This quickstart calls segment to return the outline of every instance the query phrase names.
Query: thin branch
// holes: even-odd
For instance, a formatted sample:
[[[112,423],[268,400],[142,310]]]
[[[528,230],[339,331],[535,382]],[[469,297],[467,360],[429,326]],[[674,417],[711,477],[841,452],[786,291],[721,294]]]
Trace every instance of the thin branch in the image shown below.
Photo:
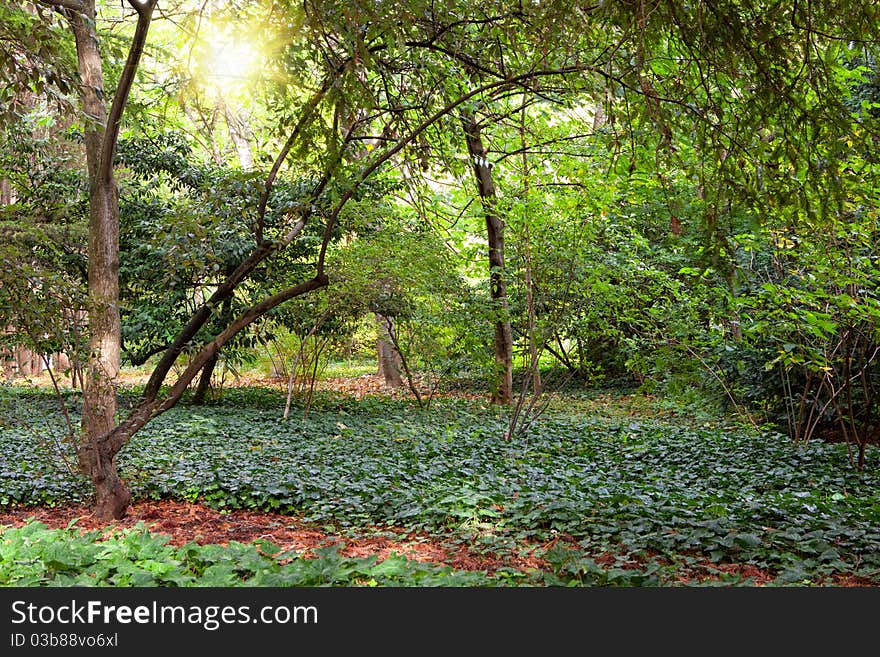
[[[554,69],[532,71],[509,78],[485,84],[461,96],[430,116],[392,147],[388,149],[366,167],[339,200],[328,218],[323,241],[317,264],[319,274],[323,275],[325,258],[330,236],[340,213],[346,204],[365,181],[379,168],[413,141],[423,132],[472,98],[488,91],[519,85],[527,81],[543,77],[562,76],[576,73],[591,72],[605,73],[595,67],[587,65],[575,65]]]
[[[495,151],[499,154],[495,160],[496,164],[511,156],[534,153],[539,154],[558,154],[575,156],[581,156],[584,154],[571,153],[560,151],[543,151],[537,149],[562,142],[575,141],[592,137],[593,132],[565,136],[526,145],[510,151]]]
[[[681,342],[676,343],[684,347],[693,357],[700,361],[703,366],[722,387],[730,400],[741,417],[745,416],[754,428],[758,428],[758,424],[751,414],[748,409],[738,403],[733,393],[718,374],[705,360],[702,356],[688,345]]]
[[[282,419],[287,420],[289,416],[292,398],[294,382],[297,369],[304,353],[305,346],[309,338],[313,336],[330,316],[332,312],[332,307],[328,307],[311,328],[305,337],[301,340],[300,345],[292,365],[288,377],[286,401]]]
[[[392,344],[400,359],[405,372],[409,388],[413,393],[420,409],[425,407],[421,395],[415,383],[413,375],[406,358],[400,346],[398,338],[391,317],[380,315],[384,323]]]
[[[75,453],[78,453],[78,446],[76,438],[76,431],[69,415],[68,408],[57,382],[48,357],[41,353],[40,357],[44,364],[49,375],[65,421],[67,429],[67,436],[69,443],[73,446]],[[64,452],[63,447],[58,443],[57,438],[55,440],[59,455],[64,463],[69,473],[74,474],[78,471],[73,468]]]

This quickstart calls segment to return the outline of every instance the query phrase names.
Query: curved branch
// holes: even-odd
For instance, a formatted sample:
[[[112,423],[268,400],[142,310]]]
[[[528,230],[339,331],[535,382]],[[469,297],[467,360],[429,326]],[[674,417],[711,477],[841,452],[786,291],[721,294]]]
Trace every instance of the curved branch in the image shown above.
[[[289,300],[326,286],[329,280],[326,276],[318,275],[313,278],[282,291],[250,307],[212,340],[202,347],[173,385],[164,399],[144,399],[129,417],[98,439],[97,443],[109,443],[110,450],[118,450],[128,442],[129,438],[154,418],[176,405],[189,385],[208,360],[218,353],[222,347],[246,327],[276,307]]]
[[[151,15],[157,4],[158,0],[128,0],[128,4],[141,16],[146,14]]]

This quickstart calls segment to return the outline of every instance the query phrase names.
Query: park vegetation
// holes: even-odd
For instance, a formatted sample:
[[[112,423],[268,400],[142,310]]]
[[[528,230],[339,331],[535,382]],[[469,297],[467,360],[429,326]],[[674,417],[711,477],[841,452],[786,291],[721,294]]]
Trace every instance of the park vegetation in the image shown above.
[[[477,573],[401,560],[349,559],[325,550],[316,566],[274,545],[178,548],[136,529],[95,547],[98,536],[38,525],[2,530],[0,582],[192,585],[375,584],[666,584],[709,563],[749,563],[783,584],[838,581],[847,575],[880,582],[877,482],[880,417],[880,7],[866,0],[669,2],[352,1],[14,0],[0,7],[0,361],[0,505],[9,508],[87,503],[96,519],[121,520],[135,500],[186,500],[216,507],[277,512],[345,530],[396,526],[510,555],[540,544],[544,570]],[[378,371],[385,395],[355,398],[321,389],[327,371],[347,365],[358,374]],[[229,388],[228,381],[260,371],[264,386]],[[43,370],[47,386],[24,385]]]

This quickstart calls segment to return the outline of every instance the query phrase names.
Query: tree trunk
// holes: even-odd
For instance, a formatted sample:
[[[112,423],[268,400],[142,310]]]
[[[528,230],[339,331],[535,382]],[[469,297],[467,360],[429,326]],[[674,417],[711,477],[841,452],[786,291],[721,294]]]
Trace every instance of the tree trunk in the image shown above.
[[[229,137],[235,147],[240,164],[243,170],[248,171],[252,170],[253,166],[253,156],[251,142],[253,135],[247,120],[240,112],[236,112],[230,107],[226,101],[222,101],[223,110],[228,130]]]
[[[203,405],[207,393],[210,388],[212,376],[219,361],[219,349],[205,364],[201,371],[199,382],[193,398],[193,404],[198,405]],[[221,305],[221,312],[219,318],[221,325],[227,325],[232,319],[232,313],[231,298],[226,298]],[[231,274],[231,271],[227,271],[225,275]]]
[[[31,365],[31,371],[33,376],[39,376],[43,371],[45,366],[43,361],[40,355],[34,351],[30,351]]]
[[[8,179],[4,178],[0,178],[0,205],[11,205],[14,201],[14,195],[12,187]]]
[[[101,58],[95,20],[95,0],[83,0],[81,11],[67,10],[67,16],[75,38],[81,85],[81,99],[85,122],[84,139],[90,191],[88,258],[88,308],[89,350],[83,394],[82,430],[79,457],[81,469],[91,478],[96,494],[94,515],[101,519],[117,519],[124,517],[131,495],[117,474],[115,455],[125,442],[107,440],[116,425],[116,382],[119,370],[121,338],[119,307],[119,215],[118,192],[113,166],[121,118],[145,41],[156,0],[130,3],[138,14],[138,24],[110,111],[106,108]]]
[[[65,352],[59,352],[54,355],[53,361],[54,365],[54,370],[62,374],[69,372],[71,368],[71,361]]]
[[[205,400],[206,395],[210,387],[212,376],[219,359],[219,353],[213,355],[205,364],[201,372],[199,382],[193,398],[193,405],[203,405]]]
[[[2,369],[3,376],[7,381],[11,380],[15,377],[17,366],[14,349],[0,348],[0,369]],[[7,334],[13,332],[8,328],[0,331],[0,333]]]
[[[31,353],[27,348],[19,346],[15,348],[15,358],[18,374],[20,376],[28,377],[32,375],[31,360]]]
[[[130,501],[130,494],[118,477],[115,458],[117,450],[102,441],[102,437],[112,431],[116,423],[116,382],[119,366],[120,326],[118,310],[118,280],[115,276],[119,260],[106,260],[99,256],[89,261],[89,347],[90,351],[84,383],[81,447],[79,452],[81,469],[91,478],[96,493],[95,516],[102,519],[117,519],[122,518]],[[93,223],[104,223],[105,229],[118,217],[104,204],[102,210],[92,210]],[[90,239],[95,249],[104,251],[104,255],[110,255],[112,247],[112,237],[108,231],[94,239]]]
[[[512,399],[512,349],[513,345],[504,272],[504,223],[497,210],[495,188],[491,171],[491,166],[486,157],[488,151],[482,143],[480,127],[474,114],[468,114],[463,117],[464,128],[469,156],[472,161],[473,169],[486,222],[489,254],[490,292],[495,315],[494,350],[496,377],[491,401],[496,404],[509,404]]]
[[[400,356],[395,348],[389,333],[385,318],[376,312],[377,332],[378,374],[383,378],[384,384],[388,387],[396,389],[402,385]]]
[[[532,277],[532,264],[530,250],[530,238],[527,225],[524,234],[526,260],[525,265],[525,283],[527,295],[529,355],[529,369],[531,369],[533,382],[532,381],[534,395],[540,395],[543,387],[539,363],[539,354],[536,336],[536,314],[534,294],[534,287]]]

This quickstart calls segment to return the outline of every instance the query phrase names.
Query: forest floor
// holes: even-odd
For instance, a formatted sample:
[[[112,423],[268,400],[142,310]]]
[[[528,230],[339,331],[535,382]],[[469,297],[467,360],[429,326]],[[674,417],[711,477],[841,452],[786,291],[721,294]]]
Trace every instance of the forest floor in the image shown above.
[[[248,543],[268,540],[285,550],[292,550],[306,558],[314,557],[316,549],[336,545],[343,557],[375,556],[380,561],[395,553],[420,562],[450,566],[458,570],[481,571],[491,574],[503,569],[525,572],[550,571],[550,565],[540,556],[555,545],[576,547],[577,540],[562,532],[550,542],[522,545],[502,553],[487,552],[462,542],[460,538],[390,527],[363,527],[342,532],[303,521],[297,517],[260,511],[220,510],[201,504],[169,500],[137,500],[129,508],[124,519],[111,522],[96,520],[85,505],[0,508],[0,526],[20,527],[34,520],[56,530],[74,526],[83,531],[101,530],[106,538],[117,531],[142,525],[151,532],[166,535],[170,545],[179,546],[189,543],[226,545],[231,542]],[[684,586],[738,580],[752,586],[764,586],[773,582],[775,574],[751,564],[716,563],[700,558],[694,566],[677,570],[676,583]],[[316,389],[359,398],[370,396],[406,397],[412,395],[407,389],[389,390],[377,375],[364,374],[356,377],[327,378],[317,382]],[[249,373],[226,383],[226,387],[255,386],[284,390],[287,382],[275,377]],[[824,584],[846,587],[878,586],[869,579],[853,575],[836,575]],[[609,553],[592,555],[595,563],[609,567],[621,567],[620,559]],[[615,404],[638,408],[644,405],[643,394],[629,400],[617,398]],[[142,385],[147,377],[129,373],[123,376],[122,385]],[[437,396],[460,396],[475,400],[482,396],[464,391],[452,391]],[[30,380],[31,384],[52,386],[46,375]],[[640,563],[623,563],[622,568],[638,568]],[[607,403],[601,397],[592,402],[598,405]]]
[[[34,520],[54,529],[62,529],[74,525],[84,531],[101,530],[108,536],[119,530],[136,527],[140,523],[153,533],[167,535],[169,545],[181,546],[187,543],[227,545],[231,542],[250,543],[267,540],[285,550],[293,550],[305,558],[313,557],[316,549],[335,545],[344,557],[366,557],[375,555],[380,562],[394,553],[416,561],[449,566],[459,570],[482,571],[491,574],[503,569],[524,571],[548,570],[548,563],[538,555],[558,543],[576,545],[572,537],[562,534],[549,543],[524,546],[517,553],[491,554],[475,550],[454,540],[419,532],[381,528],[361,528],[357,534],[334,533],[287,515],[244,510],[222,511],[201,504],[164,500],[160,501],[137,501],[131,505],[125,518],[118,521],[101,521],[94,518],[87,507],[78,505],[67,506],[9,509],[0,512],[0,526],[20,527]],[[712,563],[707,559],[692,569],[679,571],[676,584],[685,586],[723,580],[733,576],[754,586],[764,586],[773,581],[776,575],[750,564]],[[872,587],[877,585],[867,578],[838,575],[826,584],[841,587]],[[616,564],[615,554],[601,554],[594,557],[596,563],[610,567]],[[633,562],[629,566],[636,569],[640,564]]]
[[[491,574],[501,569],[525,571],[549,569],[546,561],[536,555],[558,543],[576,543],[573,538],[562,534],[549,543],[525,546],[516,554],[489,554],[471,549],[466,545],[424,533],[384,528],[361,528],[360,535],[346,535],[328,532],[294,517],[271,513],[239,510],[222,511],[199,504],[165,500],[161,501],[140,501],[133,503],[124,519],[110,522],[95,519],[86,506],[66,506],[5,510],[0,513],[0,525],[17,527],[36,521],[54,529],[61,529],[74,525],[83,531],[102,530],[109,536],[115,531],[135,527],[141,522],[150,532],[168,535],[168,544],[178,546],[188,543],[225,545],[233,541],[244,543],[267,540],[286,550],[292,550],[309,559],[317,548],[337,545],[341,555],[347,557],[365,557],[374,555],[380,561],[395,553],[416,561],[450,566],[458,570],[483,571]],[[750,580],[755,586],[763,586],[774,579],[774,575],[749,564],[712,564],[708,561],[690,575],[682,574],[678,580],[679,584],[686,585],[733,575]],[[866,586],[859,577],[834,581],[837,586]],[[596,563],[610,566],[616,562],[613,554],[595,556]]]

